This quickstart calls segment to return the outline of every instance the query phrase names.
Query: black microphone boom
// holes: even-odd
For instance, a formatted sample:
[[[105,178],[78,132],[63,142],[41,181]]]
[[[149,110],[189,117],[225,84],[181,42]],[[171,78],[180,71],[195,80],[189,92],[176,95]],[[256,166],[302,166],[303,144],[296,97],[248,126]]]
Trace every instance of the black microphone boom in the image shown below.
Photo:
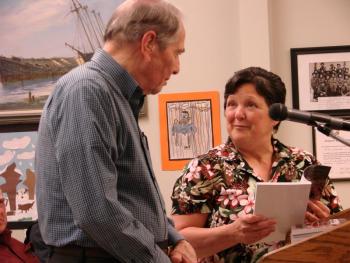
[[[270,117],[274,120],[281,121],[287,119],[287,120],[301,123],[313,126],[317,126],[317,122],[324,123],[328,127],[332,129],[339,130],[343,130],[350,131],[350,123],[340,118],[331,117],[331,116],[323,114],[312,112],[306,112],[293,109],[288,109],[284,104],[278,103],[273,103],[269,109],[269,113]]]

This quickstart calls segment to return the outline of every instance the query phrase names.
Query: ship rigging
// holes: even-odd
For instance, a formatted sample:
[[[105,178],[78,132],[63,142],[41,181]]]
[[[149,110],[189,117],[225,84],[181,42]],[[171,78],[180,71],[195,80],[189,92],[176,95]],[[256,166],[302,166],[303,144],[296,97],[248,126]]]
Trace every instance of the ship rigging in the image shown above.
[[[104,25],[100,13],[93,10],[90,11],[88,5],[83,5],[77,0],[71,0],[72,4],[71,8],[70,13],[74,13],[77,20],[78,41],[81,43],[75,44],[71,44],[66,42],[65,45],[73,50],[77,55],[77,60],[78,64],[82,64],[91,59],[94,52],[97,48],[101,48],[103,41],[103,37]]]

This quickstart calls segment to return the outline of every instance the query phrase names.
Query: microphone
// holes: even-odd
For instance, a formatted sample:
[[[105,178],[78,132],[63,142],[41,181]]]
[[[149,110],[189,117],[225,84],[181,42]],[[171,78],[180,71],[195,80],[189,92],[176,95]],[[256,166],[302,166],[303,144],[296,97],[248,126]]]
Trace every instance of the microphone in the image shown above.
[[[273,120],[280,121],[287,119],[287,120],[301,123],[313,126],[317,126],[317,122],[325,123],[324,124],[331,129],[339,130],[343,130],[350,131],[350,123],[340,118],[331,117],[331,116],[323,114],[312,112],[306,112],[293,109],[289,109],[283,104],[279,103],[275,103],[270,106],[269,111],[269,115]]]

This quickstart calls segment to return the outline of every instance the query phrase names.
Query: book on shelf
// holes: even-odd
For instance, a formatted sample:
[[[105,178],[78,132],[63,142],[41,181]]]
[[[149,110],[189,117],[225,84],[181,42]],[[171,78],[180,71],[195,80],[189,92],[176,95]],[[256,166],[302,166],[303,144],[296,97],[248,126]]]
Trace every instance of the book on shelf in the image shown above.
[[[295,226],[292,227],[290,235],[291,241],[292,244],[306,239],[322,233],[333,229],[335,227],[346,221],[346,219],[342,218],[338,219],[330,219],[317,222],[311,224]]]

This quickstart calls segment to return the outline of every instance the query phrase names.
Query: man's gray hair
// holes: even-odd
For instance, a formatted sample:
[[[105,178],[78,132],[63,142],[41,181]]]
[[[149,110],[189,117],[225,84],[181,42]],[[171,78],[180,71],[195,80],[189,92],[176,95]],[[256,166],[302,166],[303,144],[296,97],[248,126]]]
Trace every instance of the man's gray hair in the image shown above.
[[[152,30],[157,34],[157,41],[161,49],[163,49],[170,43],[176,39],[176,34],[179,30],[182,17],[181,12],[173,5],[163,0],[136,0],[130,5],[122,6],[118,7],[112,16],[107,25],[104,37],[104,41],[108,41],[112,40],[122,45],[125,43],[134,43],[141,39],[146,32]]]

